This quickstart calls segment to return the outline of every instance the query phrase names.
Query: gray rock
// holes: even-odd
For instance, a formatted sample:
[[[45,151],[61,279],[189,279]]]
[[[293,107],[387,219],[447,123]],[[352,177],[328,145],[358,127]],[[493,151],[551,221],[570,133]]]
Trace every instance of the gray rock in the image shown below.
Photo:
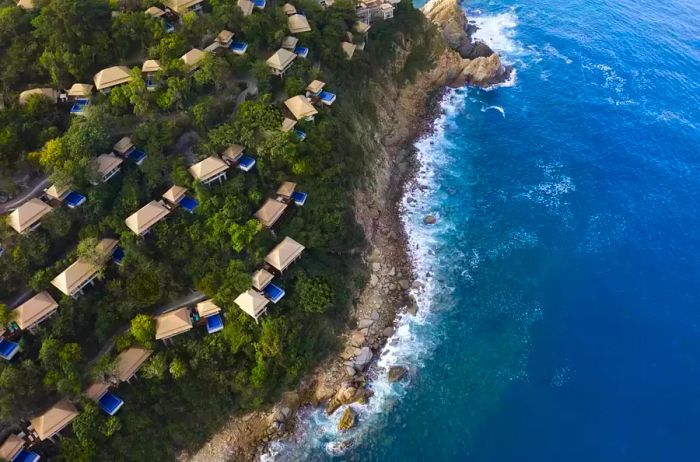
[[[375,310],[371,313],[370,318],[374,321],[375,321],[379,320],[380,316],[378,312]]]
[[[399,281],[399,286],[402,290],[406,290],[410,288],[410,284],[408,280],[404,279],[403,279]]]
[[[371,326],[374,322],[372,319],[361,319],[358,324],[358,328],[361,329],[367,328]]]
[[[360,352],[355,358],[354,363],[357,369],[362,369],[371,361],[372,357],[372,353],[369,347],[363,347]]]
[[[372,267],[373,271],[377,272],[381,270],[381,263],[377,262],[374,262],[372,265]]]
[[[388,381],[393,382],[401,380],[405,376],[407,372],[407,368],[403,366],[391,366],[387,373]]]
[[[390,337],[395,333],[395,329],[393,327],[389,326],[382,331],[382,335],[385,337]]]
[[[345,369],[346,373],[351,377],[353,377],[356,373],[356,371],[354,367],[350,366],[346,366]]]
[[[375,274],[371,274],[369,283],[371,287],[375,287],[379,282],[379,279],[377,275]]]
[[[396,272],[396,268],[394,267],[392,267],[389,272],[388,275],[393,277],[394,275],[395,277]]]

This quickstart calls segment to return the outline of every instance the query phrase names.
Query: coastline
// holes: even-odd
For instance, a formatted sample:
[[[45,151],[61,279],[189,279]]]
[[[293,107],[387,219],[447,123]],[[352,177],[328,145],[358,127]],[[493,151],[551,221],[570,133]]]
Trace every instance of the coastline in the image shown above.
[[[427,22],[435,23],[442,34],[435,34],[442,43],[431,67],[418,72],[412,82],[397,86],[393,73],[404,68],[414,44],[407,40],[402,43],[392,68],[386,71],[386,78],[373,83],[373,91],[383,103],[376,106],[377,120],[374,124],[364,119],[355,121],[353,129],[358,133],[371,134],[359,141],[372,154],[372,165],[365,170],[371,174],[366,185],[356,188],[353,197],[353,210],[356,221],[363,229],[367,244],[362,257],[368,271],[368,283],[354,295],[346,329],[341,336],[342,349],[331,354],[302,380],[296,390],[286,392],[278,402],[268,410],[233,416],[196,454],[183,453],[177,460],[193,462],[223,462],[231,460],[256,460],[267,453],[271,442],[294,441],[298,411],[324,406],[329,413],[338,412],[339,407],[355,402],[365,402],[371,398],[364,373],[376,364],[383,347],[394,332],[395,323],[403,312],[416,315],[418,305],[409,292],[419,286],[413,271],[406,233],[401,217],[401,204],[406,189],[418,172],[415,142],[432,131],[441,110],[440,102],[448,86],[455,87],[481,80],[486,85],[503,78],[502,67],[496,53],[492,54],[485,71],[483,64],[487,58],[465,59],[449,44],[442,26],[457,15],[459,24],[466,25],[466,17],[457,0],[433,0],[432,4],[441,4],[439,18],[426,13]],[[397,380],[409,371],[397,363],[398,371]],[[476,63],[481,75],[476,79],[470,77]],[[465,26],[460,33],[471,40]],[[375,374],[388,373],[372,368]]]
[[[393,326],[400,313],[408,311],[415,315],[418,306],[408,293],[415,283],[406,234],[400,216],[400,206],[406,186],[414,179],[417,169],[414,142],[431,131],[440,109],[440,101],[447,88],[444,84],[426,91],[415,83],[403,87],[404,94],[413,90],[423,95],[423,103],[411,112],[404,112],[402,122],[381,125],[382,153],[377,159],[383,167],[374,171],[376,179],[389,178],[384,187],[356,189],[354,200],[354,213],[366,236],[367,244],[363,257],[368,271],[368,282],[353,298],[355,302],[348,316],[348,327],[341,337],[346,349],[330,355],[302,380],[295,391],[286,392],[272,409],[233,416],[196,454],[181,454],[178,461],[201,462],[250,461],[259,459],[271,442],[293,439],[297,412],[302,408],[321,406],[337,395],[347,395],[348,389],[362,390],[365,377],[359,372],[350,377],[346,370],[349,354],[357,351],[358,347],[367,346],[372,352],[371,359],[364,365],[365,370],[375,364],[384,345],[393,332]],[[366,332],[361,343],[352,333]],[[370,326],[361,328],[363,322],[373,321]],[[362,398],[354,395],[346,401]]]

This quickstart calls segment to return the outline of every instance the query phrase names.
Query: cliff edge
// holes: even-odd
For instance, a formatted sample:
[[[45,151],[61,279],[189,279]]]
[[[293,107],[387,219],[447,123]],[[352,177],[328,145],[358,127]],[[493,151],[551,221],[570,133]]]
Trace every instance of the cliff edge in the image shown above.
[[[453,84],[465,84],[486,87],[506,81],[510,76],[513,69],[509,66],[503,66],[499,56],[485,43],[473,40],[471,36],[471,29],[468,23],[466,14],[460,4],[459,0],[431,0],[420,9],[428,20],[437,26],[446,44],[462,58],[462,70],[460,76]]]

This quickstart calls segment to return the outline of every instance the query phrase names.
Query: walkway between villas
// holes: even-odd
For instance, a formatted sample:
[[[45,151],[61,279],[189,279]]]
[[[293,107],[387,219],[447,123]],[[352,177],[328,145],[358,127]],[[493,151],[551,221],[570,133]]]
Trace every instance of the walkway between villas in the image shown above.
[[[47,176],[42,176],[34,180],[33,180],[28,189],[27,189],[18,196],[7,202],[0,204],[0,214],[4,214],[12,211],[20,206],[29,199],[36,197],[48,187],[50,182]]]
[[[207,298],[205,294],[199,291],[195,291],[180,298],[160,307],[151,314],[155,316],[172,311],[183,306],[189,305],[200,302]],[[88,366],[93,365],[99,358],[108,353],[113,349],[115,341],[117,337],[126,333],[129,329],[131,325],[127,324],[119,329],[113,336],[108,339],[96,355],[88,361]]]

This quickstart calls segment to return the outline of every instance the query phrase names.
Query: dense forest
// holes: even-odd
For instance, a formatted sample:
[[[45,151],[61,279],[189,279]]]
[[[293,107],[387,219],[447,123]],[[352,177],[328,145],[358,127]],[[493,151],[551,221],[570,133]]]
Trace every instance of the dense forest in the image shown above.
[[[201,11],[182,14],[171,33],[163,20],[144,13],[154,2],[137,0],[34,0],[32,9],[20,8],[13,2],[0,7],[0,190],[13,193],[13,180],[22,172],[37,171],[87,197],[84,204],[73,209],[63,206],[46,215],[38,229],[22,235],[0,222],[0,300],[10,301],[22,293],[48,291],[60,305],[55,316],[18,339],[22,351],[11,361],[0,361],[0,429],[4,437],[60,399],[68,398],[81,411],[58,445],[44,442],[31,449],[52,460],[172,460],[179,448],[197,449],[232,413],[259,408],[298,382],[299,377],[334,348],[355,290],[365,279],[358,257],[365,240],[352,216],[350,193],[367,175],[368,155],[355,140],[351,119],[374,117],[368,85],[393,58],[397,37],[421,28],[423,18],[406,0],[398,6],[393,20],[373,23],[365,49],[348,60],[341,47],[343,41],[365,42],[362,34],[347,35],[357,20],[355,4],[342,0],[325,9],[313,0],[291,1],[307,17],[312,31],[298,34],[299,43],[310,49],[307,59],[297,59],[282,79],[271,74],[266,61],[289,33],[282,3],[271,2],[245,17],[234,0],[206,0]],[[251,285],[251,276],[271,249],[286,235],[307,247],[302,257],[278,279],[288,294],[257,323],[232,302]],[[223,309],[224,330],[212,335],[199,327],[177,337],[170,347],[154,341],[153,311],[195,290],[202,292]],[[115,390],[126,403],[117,415],[109,417],[81,394],[90,383],[113,372],[116,355],[134,344],[155,350],[139,372],[139,379]],[[115,65],[131,68],[131,80],[106,94],[94,94],[83,116],[70,116],[69,105],[36,95],[19,105],[19,92],[39,86],[65,90],[75,83],[91,83],[96,72]],[[124,254],[122,265],[101,264],[97,283],[76,300],[57,291],[50,281],[78,258],[88,258],[97,241],[106,237],[118,239]],[[200,203],[192,214],[178,209],[156,224],[146,237],[137,237],[123,221],[150,200],[157,200],[174,184],[182,186]],[[307,137],[302,142],[294,132],[281,131],[285,99],[302,93],[311,80],[322,79],[339,98],[332,107],[320,107],[315,120],[297,122]],[[248,173],[230,171],[226,181],[206,186],[193,180],[187,169],[193,162],[218,154],[237,143],[256,159],[255,169]],[[289,210],[271,232],[252,217],[283,181],[293,181],[309,196],[306,205]],[[147,155],[143,163],[124,162],[121,172],[105,183],[94,184],[94,160],[125,135]],[[245,55],[208,53],[195,71],[187,68],[180,57],[194,47],[205,48],[224,29],[249,44]],[[140,65],[149,58],[160,62],[155,91],[150,91]],[[12,306],[0,305],[0,323],[12,323]],[[411,68],[400,76],[410,78]]]

